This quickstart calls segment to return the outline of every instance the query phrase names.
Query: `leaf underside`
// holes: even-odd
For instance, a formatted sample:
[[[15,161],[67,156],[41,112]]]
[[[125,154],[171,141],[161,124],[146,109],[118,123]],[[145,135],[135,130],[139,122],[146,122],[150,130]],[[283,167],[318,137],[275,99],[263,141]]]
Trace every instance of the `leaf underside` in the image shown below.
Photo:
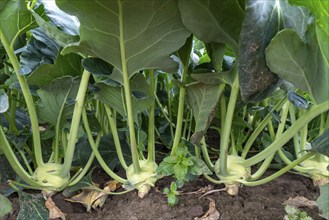
[[[108,62],[122,73],[126,66],[129,76],[130,76],[142,69],[146,69],[159,68],[169,66],[177,66],[168,56],[182,46],[189,34],[181,22],[180,15],[177,6],[177,2],[173,0],[159,1],[155,0],[141,1],[110,1],[106,0],[96,1],[79,1],[57,0],[57,5],[63,10],[78,17],[80,24],[80,41],[79,46],[75,46],[73,50],[77,50],[92,56],[96,56]]]

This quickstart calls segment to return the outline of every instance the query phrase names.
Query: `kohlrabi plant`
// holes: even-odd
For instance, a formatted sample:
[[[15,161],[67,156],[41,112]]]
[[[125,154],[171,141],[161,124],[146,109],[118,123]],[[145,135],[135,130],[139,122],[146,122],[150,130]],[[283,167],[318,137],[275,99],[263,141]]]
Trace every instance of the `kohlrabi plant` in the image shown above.
[[[222,94],[219,102],[220,120],[220,147],[219,158],[215,164],[209,159],[204,141],[202,148],[203,156],[206,162],[215,172],[220,181],[207,177],[211,181],[225,184],[229,194],[236,194],[240,183],[251,186],[265,183],[275,178],[316,154],[314,151],[302,153],[298,158],[276,173],[264,179],[258,181],[270,164],[276,152],[280,149],[313,119],[322,114],[327,114],[328,108],[328,94],[326,90],[328,86],[328,68],[325,64],[328,60],[321,44],[314,35],[323,36],[324,32],[315,30],[315,26],[320,30],[327,26],[321,26],[323,17],[320,11],[311,10],[314,14],[302,7],[292,6],[286,1],[246,1],[245,7],[237,2],[231,2],[221,3],[213,1],[179,1],[179,6],[184,24],[197,38],[210,45],[207,49],[212,61],[213,69],[210,73],[201,73],[194,77],[197,81],[207,84],[218,83],[217,93],[221,94],[225,87],[229,87],[229,95],[228,100]],[[237,146],[237,138],[232,130],[232,125],[240,93],[243,101],[250,102],[258,102],[263,100],[279,87],[283,80],[288,81],[298,88],[310,93],[314,104],[304,112],[303,117],[297,119],[286,129],[286,122],[290,103],[284,96],[272,108],[266,117],[256,123],[255,130],[247,132],[248,136],[245,141],[244,146]],[[272,132],[273,142],[263,150],[250,158],[246,157],[252,145],[262,131],[268,127],[272,129],[271,122],[275,112],[279,112],[279,124],[276,131]],[[285,37],[284,41],[277,39],[288,30],[306,41],[312,42],[311,46],[314,50],[309,49],[301,43],[298,48],[303,49],[303,58],[295,53],[292,57],[292,49],[277,49],[273,43],[285,48],[285,44],[293,45]],[[232,56],[232,51],[235,60],[229,71],[225,71],[223,64],[225,54]],[[309,68],[304,68],[300,65],[307,62],[307,57],[314,51],[318,51],[318,56],[314,55],[318,60],[311,64]],[[290,54],[291,60],[287,61],[284,66],[278,59],[285,56],[277,54],[283,51]],[[254,174],[250,173],[251,166],[258,164],[262,163]],[[291,68],[288,66],[293,66],[299,70],[298,74],[294,73],[288,74]],[[316,80],[321,80],[321,88],[316,89]],[[312,19],[315,15],[320,23],[315,23]],[[234,19],[230,23],[224,22],[227,18]],[[240,155],[236,148],[243,149]],[[318,71],[317,67],[324,71]],[[213,16],[202,16],[205,14]],[[195,121],[197,119],[194,111]]]
[[[89,71],[83,71],[80,62],[81,58],[77,55],[60,55],[62,46],[77,39],[78,24],[74,18],[51,6],[29,3],[22,1],[7,1],[0,7],[0,34],[1,44],[5,50],[4,59],[4,74],[9,78],[2,84],[1,103],[3,116],[0,126],[0,146],[12,167],[21,179],[23,183],[16,183],[31,188],[49,191],[58,191],[63,189],[75,180],[76,181],[82,177],[92,163],[93,154],[82,173],[78,172],[71,178],[71,165],[80,127],[80,120],[83,108],[90,75]],[[27,109],[28,122],[22,126],[28,129],[24,134],[29,134],[24,141],[20,142],[21,146],[17,146],[17,138],[22,137],[23,133],[18,129],[17,115],[21,109]],[[53,131],[46,134],[54,138],[50,141],[44,141],[46,138],[42,131],[48,127]],[[58,16],[66,18],[66,24],[59,22]],[[48,21],[42,20],[48,16],[52,18]],[[32,142],[27,141],[31,134]],[[44,154],[46,149],[52,153]]]
[[[162,69],[166,71],[177,71],[176,63],[169,56],[183,45],[190,34],[182,24],[176,1],[172,0],[166,1],[100,1],[77,2],[58,0],[57,5],[67,13],[75,15],[80,20],[80,42],[67,47],[63,51],[81,53],[85,56],[101,59],[114,67],[105,80],[98,79],[95,85],[95,97],[105,110],[112,135],[116,138],[119,127],[117,120],[118,114],[125,120],[128,131],[128,138],[131,152],[132,164],[127,165],[120,154],[120,141],[115,142],[118,155],[121,163],[126,172],[127,179],[118,176],[103,163],[102,158],[95,146],[92,150],[105,171],[112,177],[123,183],[126,188],[135,188],[139,190],[139,196],[143,197],[155,183],[157,179],[154,144],[154,117],[156,82],[156,76],[153,69]],[[140,152],[139,131],[140,125],[138,120],[139,114],[145,110],[149,116],[147,144],[147,158]],[[94,141],[91,133],[87,131],[90,143],[94,146]],[[141,89],[138,83],[143,81],[147,91]],[[84,125],[88,131],[88,120],[84,117]],[[138,81],[134,85],[134,80]]]

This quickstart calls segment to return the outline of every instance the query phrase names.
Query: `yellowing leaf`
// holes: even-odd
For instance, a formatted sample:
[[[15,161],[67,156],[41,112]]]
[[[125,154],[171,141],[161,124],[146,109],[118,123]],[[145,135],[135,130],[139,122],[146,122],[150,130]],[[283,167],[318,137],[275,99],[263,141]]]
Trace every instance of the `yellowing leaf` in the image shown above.
[[[50,197],[46,200],[45,205],[46,207],[49,211],[49,219],[59,219],[66,220],[65,214],[59,209],[53,201],[51,197]]]
[[[218,220],[220,216],[219,212],[217,211],[215,202],[212,198],[208,198],[209,201],[210,199],[209,208],[209,209],[202,217],[198,218],[199,217],[194,218],[194,220]]]
[[[312,200],[308,200],[308,199],[302,196],[298,196],[291,198],[291,197],[282,204],[292,206],[296,208],[305,207],[311,208],[311,209],[316,207],[317,206],[316,202]]]
[[[67,201],[76,203],[80,203],[85,206],[88,212],[91,212],[92,207],[95,211],[98,207],[100,208],[104,205],[108,196],[109,192],[112,192],[121,187],[120,183],[114,180],[111,181],[107,182],[105,187],[104,187],[102,191],[101,189],[97,190],[93,189],[83,189],[81,193],[76,195],[69,199],[66,199]],[[94,187],[99,187],[98,184],[93,183]]]

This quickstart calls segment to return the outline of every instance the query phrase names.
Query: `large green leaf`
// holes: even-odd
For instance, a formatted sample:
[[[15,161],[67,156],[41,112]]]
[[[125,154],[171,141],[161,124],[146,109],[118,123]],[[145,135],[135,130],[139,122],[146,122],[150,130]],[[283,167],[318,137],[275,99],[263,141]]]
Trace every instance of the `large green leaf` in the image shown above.
[[[321,216],[326,219],[329,219],[329,188],[329,184],[324,184],[326,185],[320,186],[320,195],[316,201],[317,204],[319,208],[321,213],[320,216]]]
[[[308,13],[300,7],[293,7],[287,4],[287,0],[275,1],[251,0],[246,0],[246,15],[244,19],[240,37],[240,56],[238,60],[240,86],[242,97],[245,101],[257,102],[262,100],[274,90],[279,85],[280,81],[279,77],[270,71],[265,60],[265,50],[271,40],[280,29],[287,28],[295,29],[302,37],[304,34],[308,19]],[[281,58],[286,59],[286,57]]]
[[[202,83],[196,83],[198,84],[193,84],[186,87],[188,98],[188,103],[192,109],[196,125],[195,126],[195,132],[204,132],[209,125],[209,119],[215,108],[218,102],[219,98],[219,89],[218,85],[209,85]]]
[[[12,45],[19,35],[36,26],[36,24],[32,15],[27,9],[26,4],[27,4],[25,0],[9,0],[4,3],[4,1],[1,1],[0,16],[0,26],[8,42]],[[36,12],[39,13],[43,10],[40,6]]]
[[[29,84],[34,85],[43,86],[47,84],[51,81],[57,78],[64,76],[77,76],[81,75],[82,71],[83,71],[81,65],[81,58],[79,55],[73,54],[69,54],[67,55],[59,55],[54,62],[54,64],[44,64],[38,67],[29,75],[27,79]]]
[[[52,23],[53,24],[62,31],[68,34],[73,35],[78,35],[79,33],[79,24],[78,19],[74,16],[68,14],[59,9],[56,4],[55,1],[43,0],[39,0],[44,6],[46,16],[47,16]]]
[[[134,76],[131,80],[132,102],[132,108],[134,116],[134,121],[137,122],[137,114],[142,112],[148,109],[152,105],[153,101],[153,97],[149,88],[149,84],[147,83],[146,79],[143,75],[139,73]],[[127,117],[127,115],[124,103],[124,92],[122,86],[118,87],[114,87],[103,82],[95,84],[96,88],[95,94],[95,98],[99,100],[115,110],[124,117]],[[141,94],[142,97],[136,97],[136,94]]]
[[[289,2],[299,5],[306,5],[316,17],[311,19],[314,23],[309,25],[305,36],[301,35],[290,30],[285,30],[277,34],[270,44],[266,51],[266,62],[270,69],[284,79],[288,81],[298,88],[308,92],[318,104],[329,99],[328,86],[329,88],[329,26],[328,22],[329,16],[329,1],[304,1],[292,0]]]
[[[12,206],[11,202],[7,198],[0,194],[0,218],[9,213],[12,211]]]
[[[27,45],[21,52],[20,59],[20,63],[21,65],[20,70],[20,74],[29,74],[41,65],[46,64],[53,64],[57,58],[60,48],[61,47],[40,28],[35,29],[31,30],[32,36]]]
[[[0,90],[0,114],[6,112],[9,108],[9,99],[7,94],[2,90]]]
[[[207,43],[215,42],[219,43],[223,43],[228,45],[235,50],[236,53],[238,53],[238,46],[239,36],[243,19],[244,13],[238,1],[234,0],[223,0],[219,1],[213,0],[179,0],[179,8],[182,16],[182,20],[185,26],[199,39]]]
[[[70,76],[66,76],[61,78],[53,80],[51,83],[41,88],[37,92],[40,98],[39,102],[37,104],[37,112],[41,123],[48,123],[52,125],[56,125],[60,122],[60,127],[64,126],[65,122],[67,124],[73,112],[74,104],[74,100],[76,96],[79,86],[80,78],[74,78]]]
[[[323,57],[319,47],[314,41],[309,43],[302,40],[294,30],[283,30],[277,34],[275,38],[271,42],[266,51],[266,58],[267,64],[271,70],[287,81],[291,82],[294,86],[307,92],[314,98],[317,103],[320,103],[329,99],[329,95],[328,91],[329,85],[329,67]]]
[[[24,220],[28,219],[41,220],[45,220],[49,218],[49,215],[44,203],[45,202],[41,194],[29,194],[22,191],[18,191],[19,197],[20,209],[17,218],[17,220]]]
[[[59,45],[64,46],[79,41],[78,32],[78,23],[74,17],[67,14],[60,10],[56,5],[54,1],[41,0],[45,7],[46,15],[50,18],[50,22],[45,20],[33,10],[31,8],[31,12],[35,19],[35,20],[40,27],[42,27],[47,34],[49,36],[56,41]]]
[[[322,54],[326,62],[327,66],[329,66],[329,39],[328,41],[329,35],[329,1],[323,0],[317,0],[319,1],[311,0],[289,0],[289,3],[296,5],[305,6],[315,15],[316,19],[316,38],[318,39],[318,43]]]
[[[329,157],[329,130],[328,128],[325,132],[318,137],[311,143],[312,149],[313,149],[317,152],[326,156]]]
[[[111,0],[89,1],[80,1],[59,0],[55,1],[60,8],[70,14],[77,16],[80,22],[80,43],[78,47],[74,47],[74,51],[79,51],[88,55],[96,56],[110,63],[121,72],[126,68],[130,76],[142,69],[146,69],[162,67],[170,65],[171,61],[169,55],[181,47],[184,43],[189,34],[181,22],[180,15],[177,6],[177,1],[173,0],[160,1],[156,0],[133,1]]]
[[[100,190],[99,188],[95,186],[92,180],[92,175],[93,169],[85,176],[76,184],[70,187],[66,188],[63,192],[64,196],[69,197],[73,195],[73,193],[79,190],[84,189],[99,190]]]

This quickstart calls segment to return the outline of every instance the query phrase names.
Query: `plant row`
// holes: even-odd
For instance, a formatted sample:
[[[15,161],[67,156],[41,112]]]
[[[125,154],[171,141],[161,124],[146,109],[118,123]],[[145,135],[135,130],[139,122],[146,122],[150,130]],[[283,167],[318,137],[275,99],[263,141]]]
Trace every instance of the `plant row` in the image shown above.
[[[145,196],[157,180],[165,176],[173,176],[175,180],[169,189],[164,190],[171,205],[177,204],[177,189],[202,175],[215,184],[225,184],[226,191],[231,195],[237,195],[240,185],[253,186],[264,184],[293,169],[298,173],[311,177],[318,186],[328,183],[329,143],[329,35],[328,14],[329,2],[323,1],[278,0],[274,1],[250,0],[225,1],[205,0],[90,1],[48,0],[31,1],[19,0],[8,0],[0,4],[0,151],[11,166],[17,178],[8,182],[15,190],[26,188],[42,190],[49,195],[77,185],[97,162],[109,176],[122,184],[126,192],[137,189],[140,197]],[[209,130],[219,136],[218,144],[209,146]],[[268,168],[277,169],[271,176],[262,177]],[[0,183],[7,180],[6,173],[0,169]],[[168,153],[164,155],[157,149],[163,145]],[[117,175],[119,169],[125,170],[125,176]]]

